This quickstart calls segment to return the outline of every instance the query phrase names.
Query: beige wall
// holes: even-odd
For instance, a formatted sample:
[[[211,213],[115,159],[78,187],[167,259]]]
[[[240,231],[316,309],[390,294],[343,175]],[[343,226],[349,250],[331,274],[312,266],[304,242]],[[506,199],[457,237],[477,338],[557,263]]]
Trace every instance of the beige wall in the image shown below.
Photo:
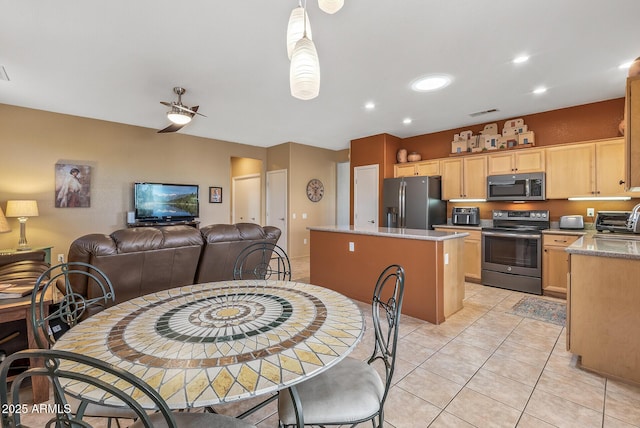
[[[248,157],[266,162],[267,149],[258,147],[178,134],[157,134],[156,130],[5,105],[0,104],[0,205],[5,211],[7,199],[37,199],[41,216],[27,220],[27,238],[31,246],[54,246],[52,254],[67,253],[69,245],[75,238],[88,233],[108,233],[126,226],[126,212],[133,209],[133,193],[132,184],[136,181],[147,181],[194,184],[200,185],[200,225],[230,222],[230,198],[223,197],[223,204],[209,204],[208,199],[208,186],[222,186],[224,196],[230,195],[231,183],[230,157]],[[91,208],[54,208],[54,169],[56,163],[74,163],[90,165],[92,169],[91,186]],[[0,234],[0,248],[15,248],[19,237],[18,220],[10,217],[11,232]]]
[[[289,256],[293,258],[309,255],[309,240],[310,234],[306,227],[322,225],[334,225],[336,220],[336,162],[348,161],[348,150],[335,151],[294,143],[287,143],[268,148],[267,165],[267,171],[288,169],[288,191],[289,235],[288,250]],[[318,178],[323,182],[325,190],[324,197],[318,202],[311,202],[306,195],[306,184],[313,178]],[[307,218],[302,218],[305,213]]]

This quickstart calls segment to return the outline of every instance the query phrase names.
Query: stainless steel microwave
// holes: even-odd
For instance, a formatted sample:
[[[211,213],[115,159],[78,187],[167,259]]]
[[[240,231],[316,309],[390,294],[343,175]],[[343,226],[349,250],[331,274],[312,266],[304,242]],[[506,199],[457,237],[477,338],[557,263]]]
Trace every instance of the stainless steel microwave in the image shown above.
[[[537,173],[507,174],[503,175],[487,176],[487,201],[536,201],[545,200],[545,172],[539,172]]]

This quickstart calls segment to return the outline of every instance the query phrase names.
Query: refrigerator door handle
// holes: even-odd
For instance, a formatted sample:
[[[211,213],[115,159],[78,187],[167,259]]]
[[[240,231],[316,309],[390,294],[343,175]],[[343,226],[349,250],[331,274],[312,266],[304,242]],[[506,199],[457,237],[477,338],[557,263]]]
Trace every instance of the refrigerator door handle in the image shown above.
[[[399,212],[398,227],[404,228],[406,220],[405,218],[406,212],[406,204],[405,206],[406,200],[405,198],[406,194],[406,183],[403,179],[400,184],[400,193],[399,208]]]

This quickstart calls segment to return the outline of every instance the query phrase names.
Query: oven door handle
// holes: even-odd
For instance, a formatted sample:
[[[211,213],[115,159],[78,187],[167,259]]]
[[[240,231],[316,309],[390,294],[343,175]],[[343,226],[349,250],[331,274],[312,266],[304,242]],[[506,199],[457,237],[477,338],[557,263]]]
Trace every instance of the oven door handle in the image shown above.
[[[508,233],[484,231],[480,233],[485,236],[493,236],[497,237],[516,238],[535,239],[539,239],[543,236],[540,234],[528,234],[512,233]]]

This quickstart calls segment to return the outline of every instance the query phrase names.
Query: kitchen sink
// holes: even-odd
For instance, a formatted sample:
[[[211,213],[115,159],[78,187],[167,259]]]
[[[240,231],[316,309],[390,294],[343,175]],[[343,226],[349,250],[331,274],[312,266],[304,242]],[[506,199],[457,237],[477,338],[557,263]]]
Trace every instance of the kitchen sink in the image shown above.
[[[606,233],[599,232],[592,236],[596,239],[603,239],[626,240],[640,240],[640,234],[626,233],[610,233],[604,232]]]

